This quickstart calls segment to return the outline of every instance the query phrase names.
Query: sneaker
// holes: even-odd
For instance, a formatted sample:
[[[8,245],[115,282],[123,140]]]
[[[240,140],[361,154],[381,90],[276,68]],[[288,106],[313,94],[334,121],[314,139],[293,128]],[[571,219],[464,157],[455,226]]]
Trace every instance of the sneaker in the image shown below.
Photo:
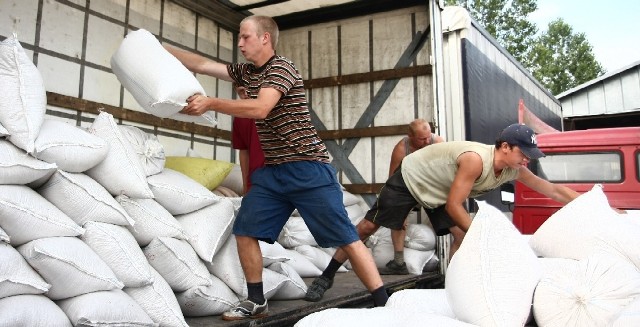
[[[312,302],[317,302],[321,300],[324,294],[328,289],[332,287],[333,283],[333,279],[328,278],[324,276],[318,276],[312,283],[309,287],[305,296],[305,300]]]
[[[380,271],[379,271],[381,275],[404,275],[409,274],[406,264],[406,263],[401,264],[403,265],[398,264],[395,260],[390,260],[386,265],[386,269],[380,269]]]
[[[245,300],[238,303],[235,307],[228,311],[222,314],[222,319],[228,321],[248,319],[253,319],[265,317],[268,315],[268,305],[266,299],[264,304],[259,305],[249,300]]]

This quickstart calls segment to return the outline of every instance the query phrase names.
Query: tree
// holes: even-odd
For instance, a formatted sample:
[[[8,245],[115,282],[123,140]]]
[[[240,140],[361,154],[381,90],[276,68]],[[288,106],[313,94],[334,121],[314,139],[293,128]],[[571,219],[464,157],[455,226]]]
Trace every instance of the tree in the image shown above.
[[[534,46],[529,53],[529,68],[535,78],[548,88],[551,93],[555,95],[593,79],[594,79],[606,72],[601,65],[595,58],[592,51],[592,47],[587,40],[584,33],[574,33],[572,27],[559,18],[549,23],[548,30],[537,38]]]
[[[445,0],[446,5],[458,5],[467,9],[472,17],[481,25],[515,58],[526,68],[552,93],[556,95],[571,88],[598,77],[606,72],[593,54],[592,47],[587,40],[584,33],[574,33],[573,29],[561,19],[557,19],[549,24],[548,30],[539,34],[536,26],[526,18],[537,9],[537,0]]]
[[[536,25],[528,21],[526,17],[537,9],[537,4],[536,0],[445,0],[446,5],[456,5],[464,7],[477,22],[482,26],[515,58],[526,67],[528,63],[528,50],[532,48],[533,44],[534,38],[538,31]]]

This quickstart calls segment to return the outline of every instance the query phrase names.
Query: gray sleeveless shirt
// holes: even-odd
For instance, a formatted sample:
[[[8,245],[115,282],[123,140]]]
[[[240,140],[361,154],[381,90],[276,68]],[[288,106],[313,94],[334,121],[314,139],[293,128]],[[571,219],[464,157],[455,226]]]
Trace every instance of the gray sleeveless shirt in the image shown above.
[[[484,194],[496,188],[505,183],[516,179],[519,170],[507,167],[503,169],[499,176],[494,175],[494,152],[495,146],[469,141],[453,141],[451,142],[437,143],[420,149],[405,157],[402,162],[401,171],[404,181],[414,198],[423,206],[429,208],[435,208],[445,204],[458,167],[456,162],[458,157],[465,152],[474,152],[479,154],[483,163],[483,169],[481,175],[473,184],[469,197],[474,198]]]

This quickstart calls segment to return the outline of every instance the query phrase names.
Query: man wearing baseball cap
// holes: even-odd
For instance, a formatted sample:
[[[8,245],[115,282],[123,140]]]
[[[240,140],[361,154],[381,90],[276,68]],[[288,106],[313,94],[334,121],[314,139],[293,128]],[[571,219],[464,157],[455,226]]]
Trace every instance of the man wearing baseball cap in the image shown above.
[[[381,226],[396,230],[401,229],[405,218],[412,208],[419,204],[424,207],[437,235],[453,234],[453,241],[450,251],[451,256],[458,249],[466,232],[471,224],[471,218],[463,203],[469,198],[475,198],[497,188],[504,183],[517,180],[548,197],[565,204],[580,196],[577,192],[564,186],[551,183],[533,174],[526,166],[529,161],[545,156],[537,146],[536,136],[532,129],[524,125],[512,124],[500,132],[494,146],[470,141],[456,141],[433,144],[413,152],[404,158],[399,169],[389,177],[379,194],[376,202],[357,226],[357,230],[362,241],[371,235]],[[331,287],[335,272],[348,259],[343,251],[337,250],[323,274],[317,278],[308,289],[306,299],[310,301],[319,301],[327,289]]]

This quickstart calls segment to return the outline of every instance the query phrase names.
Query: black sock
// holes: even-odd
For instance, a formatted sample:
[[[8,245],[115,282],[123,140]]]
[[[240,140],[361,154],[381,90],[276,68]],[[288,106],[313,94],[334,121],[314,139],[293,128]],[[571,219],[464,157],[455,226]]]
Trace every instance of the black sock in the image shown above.
[[[323,272],[322,271],[322,276],[327,277],[325,278],[333,279],[336,273],[343,263],[339,262],[333,258],[332,258],[330,262]]]
[[[382,286],[372,292],[371,293],[373,298],[374,304],[374,306],[378,307],[382,307],[386,304],[388,299],[388,295],[384,286]]]
[[[265,303],[266,299],[265,301],[263,290],[263,284],[264,283],[261,282],[257,283],[247,283],[248,295],[248,300],[260,305]]]

